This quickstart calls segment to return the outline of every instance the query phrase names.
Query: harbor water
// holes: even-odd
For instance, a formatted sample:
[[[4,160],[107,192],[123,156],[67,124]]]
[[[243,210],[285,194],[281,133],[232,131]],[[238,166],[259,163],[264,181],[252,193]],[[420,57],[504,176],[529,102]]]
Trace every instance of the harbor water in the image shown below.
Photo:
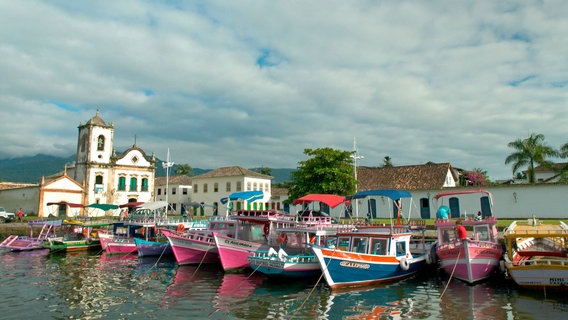
[[[505,277],[497,276],[483,283],[470,286],[431,269],[409,279],[388,285],[335,291],[331,291],[321,278],[291,280],[271,279],[251,270],[244,273],[226,274],[217,266],[178,266],[173,258],[140,258],[136,255],[109,255],[93,252],[54,254],[42,250],[22,253],[0,252],[0,273],[1,319],[449,319],[566,319],[568,312],[568,298],[565,293],[522,290]]]

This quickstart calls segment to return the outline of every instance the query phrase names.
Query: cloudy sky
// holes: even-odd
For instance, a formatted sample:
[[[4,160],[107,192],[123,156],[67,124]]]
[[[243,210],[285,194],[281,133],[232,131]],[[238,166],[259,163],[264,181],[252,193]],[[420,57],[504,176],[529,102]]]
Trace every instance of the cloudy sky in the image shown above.
[[[306,159],[303,149],[328,147],[352,151],[355,138],[363,166],[379,166],[388,155],[396,166],[442,161],[467,170],[482,168],[492,180],[512,177],[511,166],[503,162],[512,151],[506,144],[534,132],[543,134],[552,148],[568,142],[568,1],[331,1],[26,1],[0,0],[0,116],[2,120],[0,159],[41,154],[69,157],[76,152],[77,126],[93,117],[98,109],[104,121],[115,124],[115,147],[120,151],[136,144],[147,152],[165,160],[169,147],[172,161],[206,169],[237,165],[245,167],[296,168],[299,161]]]

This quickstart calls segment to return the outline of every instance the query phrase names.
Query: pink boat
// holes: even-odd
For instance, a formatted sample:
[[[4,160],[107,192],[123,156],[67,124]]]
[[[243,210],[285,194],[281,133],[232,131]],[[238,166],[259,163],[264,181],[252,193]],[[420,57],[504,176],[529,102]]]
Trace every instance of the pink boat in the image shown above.
[[[467,230],[470,237],[463,239],[457,238],[455,233],[456,221],[460,219],[459,212],[454,220],[447,216],[451,209],[446,206],[441,206],[438,210],[435,224],[438,235],[438,244],[436,248],[436,254],[440,262],[440,266],[447,274],[470,284],[486,279],[492,276],[498,268],[503,254],[503,249],[498,240],[497,219],[491,215],[491,195],[487,190],[478,190],[467,190],[444,192],[437,195],[433,199],[438,199],[442,197],[450,197],[450,204],[454,209],[460,207],[456,200],[458,195],[478,193],[482,193],[481,204],[483,214],[463,220],[462,224]]]
[[[177,230],[159,229],[168,239],[177,262],[181,265],[196,264],[207,263],[205,264],[219,263],[219,259],[213,236],[213,231],[231,237],[234,233],[237,227],[237,222],[231,218],[213,217],[209,222],[208,230],[183,230],[186,228],[178,228]]]
[[[109,254],[128,254],[137,253],[138,250],[134,238],[136,237],[148,240],[155,238],[156,232],[155,223],[152,221],[131,221],[127,222],[118,222],[114,224],[112,232],[99,231],[99,240],[103,249]]]
[[[213,234],[218,253],[222,266],[225,271],[234,271],[250,267],[248,259],[249,253],[263,248],[267,250],[271,247],[279,245],[278,234],[274,231],[278,228],[290,227],[296,225],[296,217],[288,215],[272,210],[238,210],[235,215],[231,216],[234,220],[239,221],[238,228],[235,233],[231,235],[227,235],[214,232]]]

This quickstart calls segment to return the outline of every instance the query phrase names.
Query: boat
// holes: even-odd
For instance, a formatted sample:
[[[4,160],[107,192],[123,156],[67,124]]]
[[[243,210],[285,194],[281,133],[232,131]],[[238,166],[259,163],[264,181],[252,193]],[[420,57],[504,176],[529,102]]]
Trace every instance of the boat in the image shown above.
[[[264,196],[262,191],[247,191],[233,193],[228,197],[220,199],[222,204],[227,203],[227,208],[226,217],[238,222],[238,226],[231,234],[223,233],[213,232],[213,236],[222,267],[227,272],[241,271],[249,267],[248,256],[250,251],[267,250],[272,246],[276,246],[279,240],[275,230],[281,228],[293,225],[295,222],[295,216],[286,214],[275,210],[242,210],[230,211],[231,204],[228,201],[244,200],[250,203],[263,198]]]
[[[99,236],[102,248],[104,249],[107,254],[137,254],[138,250],[135,242],[135,238],[138,238],[150,241],[155,238],[157,231],[156,225],[154,221],[143,220],[139,221],[114,222],[112,233],[101,231],[99,232]]]
[[[30,236],[9,235],[0,245],[0,248],[9,250],[10,251],[25,251],[45,249],[41,244],[48,238],[56,236],[56,228],[62,225],[62,220],[35,220],[27,222],[30,228]],[[33,235],[33,229],[40,227],[41,225],[41,229],[37,237]]]
[[[98,231],[102,229],[106,229],[112,226],[112,222],[108,220],[97,220],[97,221],[86,219],[83,220],[75,219],[73,220],[63,220],[61,227],[63,236],[53,237],[49,237],[42,244],[43,247],[50,249],[51,252],[70,251],[97,250],[101,250],[101,243],[98,236]]]
[[[134,241],[137,248],[138,256],[156,256],[173,255],[173,250],[168,239],[161,231],[163,228],[171,230],[173,229],[183,231],[188,230],[206,230],[209,225],[209,220],[198,220],[194,221],[187,219],[168,219],[157,222],[156,225],[158,231],[153,239],[134,238]]]
[[[167,228],[159,228],[159,231],[168,239],[177,262],[179,265],[202,264],[217,264],[220,262],[217,250],[213,236],[213,232],[230,234],[234,233],[238,225],[236,221],[222,216],[214,216],[209,219],[207,229],[200,228],[192,230],[187,230],[182,226],[178,226],[175,230]]]
[[[566,289],[568,282],[568,227],[564,222],[552,223],[546,223],[534,217],[522,221],[518,220],[511,223],[503,232],[506,245],[506,253],[503,258],[507,273],[520,287],[536,289]]]
[[[271,247],[267,250],[251,251],[248,256],[248,261],[251,268],[256,271],[272,277],[285,277],[296,278],[313,277],[321,275],[321,269],[317,258],[311,249],[312,245],[325,245],[330,238],[336,235],[337,231],[348,227],[333,222],[333,218],[326,214],[322,214],[323,210],[316,211],[307,207],[298,214],[295,225],[284,228],[275,229],[279,240],[279,247]],[[310,194],[294,201],[294,204],[302,204],[318,203],[322,203],[333,209],[344,202],[346,197],[328,194]]]
[[[266,250],[279,244],[280,240],[275,230],[281,228],[292,226],[296,223],[295,216],[285,214],[274,210],[238,210],[230,217],[238,223],[234,233],[228,234],[213,232],[213,236],[221,264],[225,272],[231,272],[240,271],[250,267],[248,259],[249,251]]]
[[[427,247],[424,240],[425,222],[421,220],[408,221],[402,225],[402,198],[411,198],[409,191],[385,189],[363,191],[350,196],[346,200],[368,199],[369,208],[376,207],[377,202],[375,197],[389,198],[388,207],[397,214],[396,224],[391,218],[391,224],[376,224],[366,223],[359,226],[354,230],[350,229],[338,232],[331,245],[325,246],[314,245],[312,249],[317,257],[326,282],[331,289],[354,286],[364,286],[397,281],[414,275],[425,265],[430,248]],[[413,234],[420,231],[422,236],[420,239],[413,239]]]
[[[499,268],[503,253],[503,249],[498,239],[497,220],[493,215],[491,193],[483,188],[473,190],[460,190],[441,192],[434,196],[434,200],[447,199],[458,199],[473,195],[477,196],[481,195],[479,215],[472,215],[462,220],[459,213],[459,204],[453,200],[451,204],[454,208],[453,216],[458,218],[452,219],[452,211],[448,206],[440,205],[436,213],[437,217],[435,224],[437,231],[437,243],[435,252],[441,269],[450,276],[470,284],[482,281],[494,275]],[[461,223],[472,237],[460,238],[456,236],[455,230],[457,226],[457,222]]]

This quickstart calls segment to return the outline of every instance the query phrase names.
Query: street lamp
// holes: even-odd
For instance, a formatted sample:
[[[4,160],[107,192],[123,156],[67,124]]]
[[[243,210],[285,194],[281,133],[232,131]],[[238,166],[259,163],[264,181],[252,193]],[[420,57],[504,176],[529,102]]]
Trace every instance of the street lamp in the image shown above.
[[[169,187],[169,170],[174,164],[175,163],[170,161],[170,156],[169,149],[168,147],[167,156],[167,162],[162,162],[162,166],[166,171],[166,184],[165,197],[166,205],[165,218],[167,218],[167,215],[169,207],[168,197]]]
[[[357,160],[364,159],[364,156],[358,155],[358,153],[356,145],[356,139],[354,136],[353,150],[354,148],[354,154],[350,155],[350,156],[353,160],[354,173],[354,177],[356,181],[355,188],[355,194],[357,191]],[[356,216],[358,219],[358,202],[355,198],[355,206]]]

